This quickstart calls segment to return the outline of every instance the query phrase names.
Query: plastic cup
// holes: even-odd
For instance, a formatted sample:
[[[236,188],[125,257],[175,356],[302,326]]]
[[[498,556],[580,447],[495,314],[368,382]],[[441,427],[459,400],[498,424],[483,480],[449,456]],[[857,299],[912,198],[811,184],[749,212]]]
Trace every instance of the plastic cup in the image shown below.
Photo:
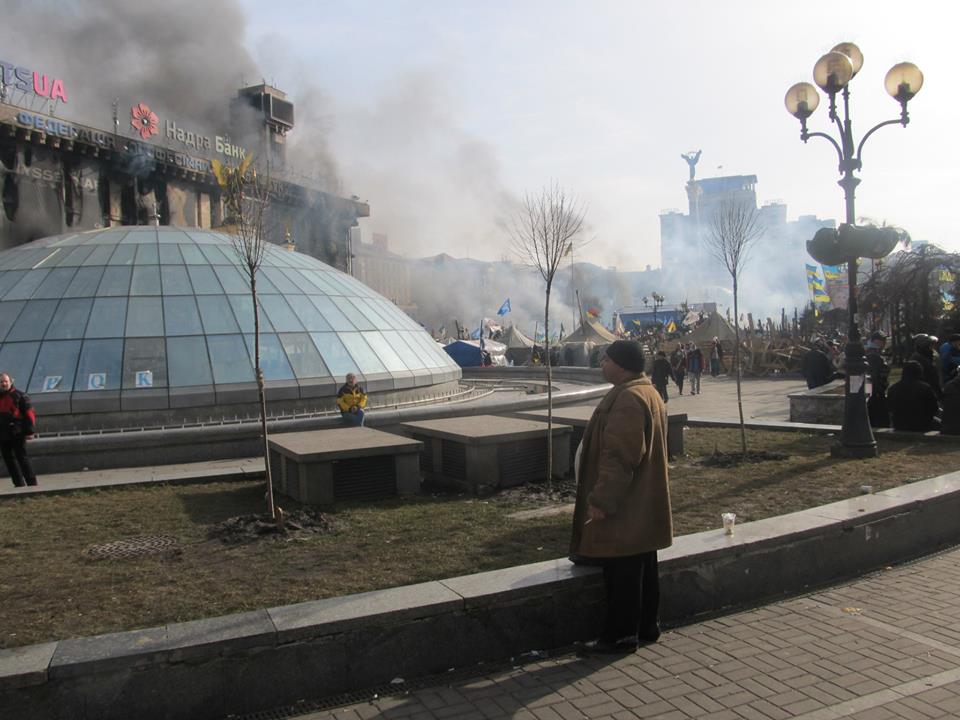
[[[721,515],[724,530],[726,535],[732,535],[734,532],[734,528],[736,520],[736,514],[731,512],[726,512]]]

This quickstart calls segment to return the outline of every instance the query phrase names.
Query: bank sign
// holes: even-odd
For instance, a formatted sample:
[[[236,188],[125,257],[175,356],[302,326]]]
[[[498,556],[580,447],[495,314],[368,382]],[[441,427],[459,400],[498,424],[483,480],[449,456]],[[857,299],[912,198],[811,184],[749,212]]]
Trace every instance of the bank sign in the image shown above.
[[[66,89],[62,80],[47,75],[16,64],[0,60],[0,80],[2,84],[3,94],[5,98],[11,88],[26,93],[52,100],[58,100],[64,103],[68,102]]]

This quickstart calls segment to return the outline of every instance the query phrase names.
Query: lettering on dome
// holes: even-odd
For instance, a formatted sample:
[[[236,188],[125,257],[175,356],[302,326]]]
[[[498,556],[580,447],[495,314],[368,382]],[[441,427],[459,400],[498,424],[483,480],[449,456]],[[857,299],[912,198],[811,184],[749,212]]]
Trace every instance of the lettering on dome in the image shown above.
[[[142,388],[146,388],[153,387],[153,378],[152,371],[148,370],[144,370],[135,372],[135,387]]]
[[[57,390],[62,380],[62,375],[45,376],[42,386],[42,392],[53,392]]]
[[[88,377],[87,390],[100,390],[106,388],[107,377],[106,373],[91,373]]]

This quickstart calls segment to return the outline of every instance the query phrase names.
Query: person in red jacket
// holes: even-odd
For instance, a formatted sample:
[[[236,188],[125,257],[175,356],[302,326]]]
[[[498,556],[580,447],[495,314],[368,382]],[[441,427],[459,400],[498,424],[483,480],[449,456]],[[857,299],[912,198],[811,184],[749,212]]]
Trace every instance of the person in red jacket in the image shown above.
[[[8,373],[0,373],[0,450],[14,486],[19,487],[37,485],[37,480],[26,452],[26,440],[34,438],[36,418],[27,395],[14,387],[12,379]]]

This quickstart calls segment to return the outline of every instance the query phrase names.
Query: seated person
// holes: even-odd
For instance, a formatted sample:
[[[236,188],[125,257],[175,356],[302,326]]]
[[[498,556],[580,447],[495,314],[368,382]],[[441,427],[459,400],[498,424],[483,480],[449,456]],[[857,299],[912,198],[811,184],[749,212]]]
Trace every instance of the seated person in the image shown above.
[[[944,385],[942,401],[943,407],[942,421],[940,430],[941,434],[960,435],[960,374],[955,368],[953,372],[948,378]]]
[[[940,422],[936,415],[939,410],[936,394],[929,384],[923,381],[923,367],[917,362],[912,360],[904,363],[901,380],[890,387],[887,396],[894,430],[903,431],[923,432],[938,429]]]
[[[346,375],[346,383],[339,389],[336,401],[342,417],[347,426],[362,426],[364,421],[364,410],[368,397],[360,385],[356,383],[356,377],[352,372]]]

